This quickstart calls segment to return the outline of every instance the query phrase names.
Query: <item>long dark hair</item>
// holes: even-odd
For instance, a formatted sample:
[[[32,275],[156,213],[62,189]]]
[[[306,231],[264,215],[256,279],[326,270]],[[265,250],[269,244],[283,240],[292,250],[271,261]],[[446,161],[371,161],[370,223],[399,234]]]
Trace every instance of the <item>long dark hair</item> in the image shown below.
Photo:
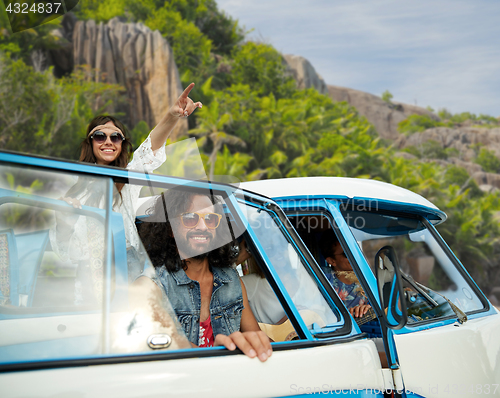
[[[331,229],[324,231],[319,241],[319,248],[322,254],[325,259],[329,257],[334,257],[335,253],[335,248],[339,242],[335,232]]]
[[[214,206],[217,213],[224,214],[222,204],[212,195],[173,188],[159,195],[151,209],[147,209],[148,219],[140,224],[138,228],[139,234],[152,263],[156,267],[166,266],[168,271],[175,272],[181,269],[186,269],[186,263],[180,258],[174,236],[174,230],[166,210],[174,217],[187,211],[191,203],[193,196],[207,196]],[[222,268],[231,267],[237,253],[234,249],[237,244],[228,233],[228,229],[219,227],[214,244],[216,248],[204,255],[208,258],[209,266]],[[221,225],[226,222],[226,218],[221,219]],[[222,242],[230,242],[223,245]]]

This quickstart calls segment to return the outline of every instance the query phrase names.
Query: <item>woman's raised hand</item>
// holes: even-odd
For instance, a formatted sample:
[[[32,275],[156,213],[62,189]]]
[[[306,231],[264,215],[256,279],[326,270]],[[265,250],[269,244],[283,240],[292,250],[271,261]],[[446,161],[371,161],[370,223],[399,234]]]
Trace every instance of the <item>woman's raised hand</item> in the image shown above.
[[[193,87],[194,87],[195,83],[191,83],[184,91],[177,100],[173,106],[169,109],[170,114],[178,118],[187,117],[193,113],[196,108],[202,108],[202,102],[194,102],[189,98],[189,94]]]
[[[164,145],[179,119],[188,117],[189,115],[193,113],[196,108],[201,108],[202,106],[201,102],[194,103],[189,97],[189,94],[195,84],[191,83],[178,98],[176,102],[172,105],[159,123],[151,132],[151,147],[154,152]]]

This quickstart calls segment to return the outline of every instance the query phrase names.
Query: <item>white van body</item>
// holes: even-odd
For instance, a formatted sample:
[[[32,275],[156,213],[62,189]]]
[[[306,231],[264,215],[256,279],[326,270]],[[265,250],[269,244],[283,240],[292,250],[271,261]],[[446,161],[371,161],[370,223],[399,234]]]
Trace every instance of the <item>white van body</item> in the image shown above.
[[[268,397],[322,395],[384,398],[389,390],[402,397],[449,397],[473,387],[474,393],[499,394],[497,382],[500,378],[499,315],[457,262],[452,263],[456,274],[448,277],[470,294],[473,310],[467,312],[468,321],[460,325],[448,308],[438,315],[428,310],[426,320],[417,321],[398,330],[386,329],[385,348],[377,344],[376,331],[363,332],[329,282],[330,275],[319,257],[313,257],[290,221],[297,216],[313,219],[323,217],[336,232],[379,319],[383,318],[376,278],[359,244],[375,241],[373,231],[350,229],[339,206],[353,200],[399,209],[399,217],[387,216],[385,209],[380,217],[420,244],[427,227],[445,220],[445,215],[424,198],[398,187],[373,181],[329,178],[292,179],[244,183],[241,187],[155,175],[145,175],[130,171],[0,151],[0,250],[0,379],[1,398],[62,397]],[[218,197],[224,205],[224,224],[236,239],[244,238],[298,339],[273,342],[273,356],[263,363],[220,347],[191,349],[171,310],[168,326],[138,313],[132,303],[131,268],[142,274],[150,262],[142,247],[134,257],[125,239],[123,214],[113,210],[115,183],[142,185],[149,196],[172,188],[209,193]],[[93,269],[87,286],[92,300],[81,302],[80,291],[82,283],[79,273],[86,259],[63,259],[58,250],[57,226],[59,222],[85,218],[92,257],[98,255],[103,265]],[[100,205],[83,204],[80,210],[59,199],[77,183],[84,181],[102,195]],[[153,334],[172,341],[159,350],[150,344]],[[378,220],[379,215],[367,207],[368,220]],[[315,313],[322,321],[308,321],[306,311]],[[392,367],[383,367],[380,360],[385,355]],[[439,242],[433,231],[424,238]],[[443,261],[450,255],[441,249],[439,259]],[[137,223],[148,222],[147,213]],[[453,299],[464,301],[458,293]]]
[[[476,394],[500,394],[500,316],[498,311],[482,294],[473,281],[469,279],[470,284],[481,298],[484,306],[478,311],[472,311],[465,323],[461,324],[453,318],[446,320],[438,318],[421,326],[407,326],[399,330],[390,330],[395,346],[395,354],[405,389],[427,397],[472,396]],[[305,212],[319,200],[328,200],[360,203],[367,207],[389,210],[396,209],[398,213],[416,214],[427,217],[431,224],[437,225],[446,220],[446,215],[425,198],[408,190],[379,181],[350,178],[322,177],[306,177],[248,182],[242,183],[241,188],[250,190],[273,199],[287,212],[296,213]],[[376,286],[372,273],[359,255],[358,271],[366,273],[367,287],[377,297]],[[360,244],[348,234],[348,228],[339,229],[347,233],[345,241],[351,251],[360,254]],[[452,273],[459,271],[470,278],[463,265],[456,261],[447,272]],[[331,214],[335,221],[344,222],[337,214]]]

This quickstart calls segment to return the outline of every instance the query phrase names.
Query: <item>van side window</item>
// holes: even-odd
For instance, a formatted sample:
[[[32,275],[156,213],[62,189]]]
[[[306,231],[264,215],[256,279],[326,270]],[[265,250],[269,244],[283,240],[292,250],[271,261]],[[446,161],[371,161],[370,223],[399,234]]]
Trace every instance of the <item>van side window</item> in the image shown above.
[[[268,264],[270,264],[302,318],[308,328],[313,334],[322,329],[337,325],[339,319],[328,303],[294,247],[285,237],[277,223],[269,213],[260,209],[251,206],[240,204],[249,221],[249,225],[255,234],[260,245],[257,249],[260,257]],[[277,301],[276,311],[266,310],[270,313],[274,312],[273,317],[266,320],[278,323],[287,315],[284,310],[279,308]],[[268,297],[274,294],[268,283],[255,273],[254,276],[243,277],[254,279],[261,285],[260,289],[269,291]],[[253,296],[257,298],[261,293]],[[253,303],[257,308],[260,305]]]

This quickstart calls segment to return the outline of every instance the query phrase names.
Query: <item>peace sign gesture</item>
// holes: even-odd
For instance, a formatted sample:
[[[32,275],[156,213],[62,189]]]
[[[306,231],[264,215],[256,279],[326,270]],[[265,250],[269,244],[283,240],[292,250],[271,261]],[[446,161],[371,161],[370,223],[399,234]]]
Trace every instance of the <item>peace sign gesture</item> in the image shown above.
[[[195,83],[191,83],[184,91],[179,97],[174,105],[170,108],[169,112],[174,116],[179,117],[177,118],[188,117],[197,108],[202,108],[202,103],[198,102],[194,103],[188,95],[192,89],[195,85]]]

